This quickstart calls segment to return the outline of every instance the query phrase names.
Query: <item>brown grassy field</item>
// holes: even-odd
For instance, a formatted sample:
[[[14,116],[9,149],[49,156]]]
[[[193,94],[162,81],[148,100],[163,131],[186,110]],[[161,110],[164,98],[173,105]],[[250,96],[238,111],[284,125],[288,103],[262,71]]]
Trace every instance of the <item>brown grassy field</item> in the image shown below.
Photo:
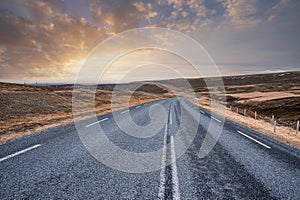
[[[232,120],[240,123],[252,128],[273,138],[284,142],[292,146],[300,148],[300,132],[296,135],[296,123],[300,118],[300,72],[285,72],[287,73],[282,73],[258,75],[238,76],[230,77],[223,77],[224,84],[226,92],[226,105],[228,109],[226,112],[226,117]],[[198,94],[202,95],[203,97],[200,101],[200,105],[216,112],[219,112],[209,105],[210,97],[206,88],[200,86],[193,79],[192,84]],[[276,132],[274,134],[274,128],[272,124],[272,114],[277,121]],[[220,94],[216,93],[217,98],[223,98],[225,94]],[[257,120],[254,119],[255,111],[257,114]],[[246,109],[246,116],[244,116],[244,109]]]
[[[300,134],[296,135],[295,132],[296,121],[300,119],[300,72],[287,72],[285,73],[223,77],[224,84],[226,92],[226,106],[234,108],[231,110],[227,110],[227,117],[257,130],[274,138],[300,148]],[[57,87],[53,86],[36,86],[7,83],[0,83],[0,104],[1,108],[0,117],[0,142],[2,143],[8,140],[30,134],[55,126],[72,122],[73,118],[72,107],[72,97],[73,87],[69,85]],[[136,90],[132,96],[127,89],[129,84],[125,84],[119,92],[119,96],[116,98],[117,102],[116,109],[159,99],[174,97],[174,95],[169,88],[176,88],[181,91],[180,96],[187,96],[191,91],[181,85],[178,79],[170,80],[149,82]],[[112,92],[114,85],[107,86],[98,86],[95,95],[95,109],[97,114],[104,114],[112,111],[111,104]],[[201,95],[200,104],[211,110],[215,110],[210,105],[210,95],[203,79],[190,79],[189,82],[196,93]],[[79,113],[82,119],[90,116],[93,111],[85,109],[90,102],[83,102]],[[269,121],[273,114],[279,123],[277,134],[272,133],[272,127]],[[225,94],[216,92],[213,94],[218,98],[224,98]],[[259,122],[253,120],[253,114],[256,110]],[[247,109],[247,116],[242,116],[243,109]],[[89,92],[80,94],[83,99]],[[240,115],[235,112],[235,108],[239,108]],[[130,99],[129,105],[124,99]],[[214,78],[210,78],[209,81],[214,81]]]
[[[72,122],[73,118],[72,107],[72,87],[37,86],[6,83],[0,83],[0,104],[1,108],[0,117],[0,142],[2,143],[8,140],[20,137],[40,131],[55,126]],[[120,97],[117,97],[117,104],[114,108],[116,109],[138,104],[159,99],[169,98],[173,96],[167,89],[153,85],[146,85],[139,88],[131,97],[129,92],[125,90],[122,92]],[[112,90],[97,89],[95,95],[95,109],[97,114],[104,114],[112,111],[111,102]],[[79,114],[82,119],[89,117],[93,111],[85,109],[89,102],[82,101],[81,111]],[[81,93],[83,101],[85,96],[90,95],[86,93]],[[123,100],[125,99],[130,99],[129,104]]]

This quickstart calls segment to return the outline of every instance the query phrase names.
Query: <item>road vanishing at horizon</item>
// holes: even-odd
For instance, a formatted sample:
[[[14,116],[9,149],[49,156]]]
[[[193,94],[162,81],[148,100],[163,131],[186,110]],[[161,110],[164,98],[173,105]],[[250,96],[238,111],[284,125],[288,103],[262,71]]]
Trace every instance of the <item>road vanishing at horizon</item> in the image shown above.
[[[144,126],[150,123],[149,109],[156,104],[163,106],[167,112],[166,124],[157,135],[147,138],[138,138],[125,133],[117,126],[112,113],[99,116],[97,122],[91,119],[80,121],[79,128],[87,134],[99,124],[109,139],[117,146],[129,152],[143,153],[163,149],[161,157],[157,158],[161,161],[161,167],[157,170],[145,173],[128,173],[117,170],[103,164],[93,157],[87,150],[79,138],[74,123],[49,129],[45,131],[8,142],[0,146],[0,178],[1,184],[0,199],[300,199],[300,150],[289,146],[232,121],[226,120],[220,137],[213,149],[203,158],[199,158],[199,150],[206,136],[209,124],[220,127],[223,121],[206,110],[189,103],[190,109],[200,114],[200,122],[197,133],[190,147],[176,160],[176,144],[174,140],[180,125],[180,99],[173,98],[165,100],[161,100],[130,107],[128,111],[124,109],[114,112],[126,121],[126,112],[139,126]],[[170,165],[166,160],[171,160]]]

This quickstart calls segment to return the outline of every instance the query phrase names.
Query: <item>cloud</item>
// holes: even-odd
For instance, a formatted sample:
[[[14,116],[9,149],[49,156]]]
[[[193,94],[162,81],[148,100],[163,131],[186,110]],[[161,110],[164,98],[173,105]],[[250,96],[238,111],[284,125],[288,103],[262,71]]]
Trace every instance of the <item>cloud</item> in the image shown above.
[[[55,9],[42,9],[42,11],[36,12],[36,8],[45,7],[53,8],[40,1],[34,1],[34,4],[28,4],[25,2],[26,7],[34,17],[27,18],[22,16],[17,15],[11,11],[3,9],[0,13],[0,43],[6,50],[4,59],[1,53],[1,59],[0,78],[11,78],[16,77],[25,79],[30,77],[33,78],[45,78],[50,76],[59,77],[66,71],[66,64],[73,60],[80,59],[88,54],[92,48],[107,36],[103,29],[90,24],[83,18],[78,18],[56,12]],[[40,20],[44,18],[45,20]],[[34,18],[38,17],[39,19]]]
[[[209,8],[205,4],[205,0],[189,0],[185,1],[173,0],[167,1],[159,1],[159,5],[162,9],[172,11],[165,14],[158,12],[159,19],[160,19],[157,25],[161,27],[164,27],[186,33],[190,33],[197,29],[201,29],[211,24],[213,20],[212,19],[216,13],[216,10]]]
[[[5,54],[6,52],[5,53],[6,50],[4,46],[0,46],[0,63],[6,63],[7,59]]]
[[[299,25],[299,11],[300,5],[299,1],[287,0],[266,1],[248,0],[170,0],[147,1],[133,0],[89,0],[85,1],[63,0],[54,0],[50,1],[40,0],[2,0],[0,4],[0,79],[8,78],[15,79],[51,79],[73,76],[79,68],[80,61],[98,44],[109,36],[129,29],[148,26],[169,28],[189,34],[202,43],[212,52],[216,52],[214,56],[219,62],[229,62],[233,60],[242,63],[250,62],[283,63],[299,63],[299,43],[297,43],[300,32]]]
[[[233,0],[222,0],[224,1],[220,1],[224,6],[226,10],[226,12],[225,16],[229,18],[230,22],[236,27],[240,28],[247,27],[251,27],[261,23],[262,19],[257,18],[256,12],[257,12],[256,4],[256,0],[237,0],[239,1]]]
[[[143,13],[148,12],[149,8],[153,7],[150,5],[152,4],[148,4],[148,6],[146,3],[142,2],[134,2],[133,4],[138,11]]]
[[[189,0],[188,2],[187,0],[187,5],[188,5],[190,9],[194,11],[198,17],[206,17],[208,12],[210,12],[210,11],[204,4],[205,1],[203,0]]]
[[[185,1],[179,0],[168,0],[166,1],[168,5],[170,5],[175,9],[181,8],[183,6],[184,2]]]
[[[91,11],[94,22],[100,25],[104,25],[108,32],[115,34],[126,30],[139,27],[141,20],[147,21],[151,18],[156,16],[158,12],[152,11],[152,6],[150,3],[136,2],[129,0],[117,1],[118,5],[116,7],[116,1],[106,0],[101,1],[93,0],[89,6]],[[105,9],[102,8],[105,7]]]
[[[288,12],[288,9],[290,9],[294,7],[297,7],[297,2],[298,4],[299,6],[299,2],[292,1],[290,0],[278,0],[268,11],[267,13],[269,14],[268,19],[270,21],[274,20],[281,14],[285,12]]]

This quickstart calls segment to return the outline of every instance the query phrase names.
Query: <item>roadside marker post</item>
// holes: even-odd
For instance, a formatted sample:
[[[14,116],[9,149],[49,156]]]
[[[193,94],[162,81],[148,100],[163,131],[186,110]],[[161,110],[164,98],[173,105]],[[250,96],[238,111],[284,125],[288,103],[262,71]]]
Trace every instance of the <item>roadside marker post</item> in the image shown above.
[[[255,121],[257,118],[257,112],[255,111],[254,115],[255,113]]]
[[[246,116],[246,111],[248,110],[244,109],[244,116]]]
[[[299,120],[297,121],[296,130],[296,134],[298,134],[299,130]]]
[[[274,133],[276,133],[276,123],[277,123],[275,119],[274,121]]]
[[[272,117],[272,123],[274,123],[274,119],[275,119],[273,114]]]

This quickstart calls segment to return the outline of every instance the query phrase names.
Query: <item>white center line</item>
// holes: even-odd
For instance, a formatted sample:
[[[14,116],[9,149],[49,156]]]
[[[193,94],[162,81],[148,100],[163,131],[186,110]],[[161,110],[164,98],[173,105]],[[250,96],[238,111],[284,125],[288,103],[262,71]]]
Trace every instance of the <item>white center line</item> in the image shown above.
[[[165,130],[163,146],[162,158],[161,165],[160,180],[160,184],[158,196],[159,199],[164,199],[165,189],[165,185],[166,179],[165,174],[166,176],[166,162],[167,146],[167,125],[166,123]]]
[[[220,123],[222,122],[216,118],[212,116],[211,117],[211,118]]]
[[[123,114],[127,112],[129,112],[129,110],[124,110],[126,111],[122,111],[121,114]]]
[[[271,149],[271,147],[253,138],[238,130],[237,132],[250,139],[263,146],[269,149]]]
[[[41,144],[37,144],[37,145],[32,146],[23,150],[16,152],[10,155],[4,157],[0,159],[0,163],[1,162],[8,159],[13,157],[24,153],[28,151],[32,150],[41,146]]]
[[[108,120],[108,118],[103,118],[105,119],[102,119],[93,123],[92,123],[88,125],[85,126],[88,127],[89,127],[98,123]]]
[[[172,178],[173,190],[172,195],[173,193],[173,199],[178,200],[180,199],[179,186],[178,178],[177,173],[176,158],[176,154],[175,150],[174,139],[172,135],[171,137],[171,160],[172,174]]]

